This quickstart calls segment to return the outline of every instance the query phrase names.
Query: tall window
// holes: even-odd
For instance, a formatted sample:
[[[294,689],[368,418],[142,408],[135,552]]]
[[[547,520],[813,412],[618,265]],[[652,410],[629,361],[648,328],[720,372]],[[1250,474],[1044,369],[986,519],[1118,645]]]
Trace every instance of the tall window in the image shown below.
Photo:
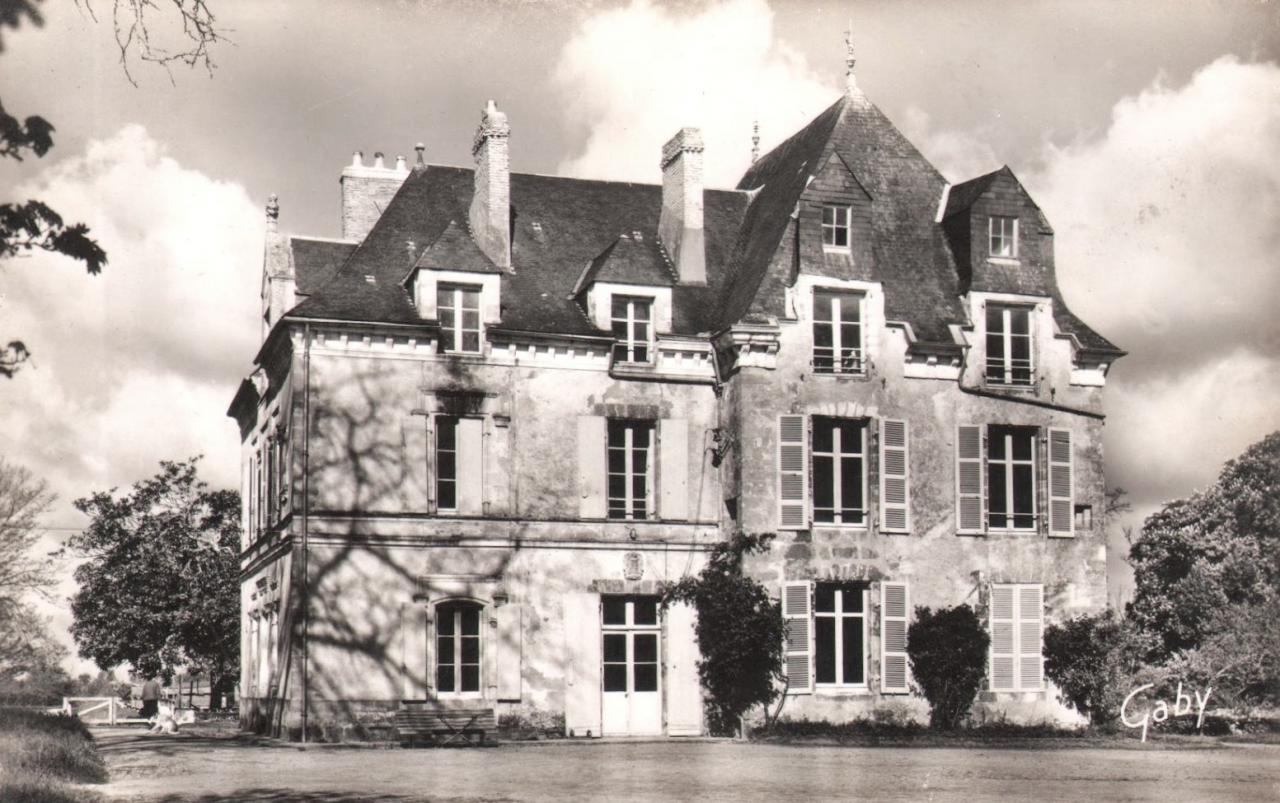
[[[614,358],[615,362],[640,363],[648,362],[650,358],[652,329],[652,299],[621,296],[613,296],[611,303],[612,332],[616,341],[614,347]]]
[[[819,685],[865,685],[866,642],[866,592],[864,588],[851,584],[817,583],[815,588],[814,611],[815,682]]]
[[[446,351],[478,353],[480,349],[480,287],[442,284],[437,287],[437,306],[443,344]]]
[[[989,305],[986,310],[986,380],[988,384],[1019,386],[1031,386],[1033,377],[1032,343],[1030,309],[1026,307]]]
[[[814,342],[813,363],[814,371],[818,373],[860,373],[864,371],[862,332],[862,299],[861,295],[824,291],[814,291],[814,304],[813,338]]]
[[[990,255],[994,257],[1017,258],[1017,217],[993,216],[989,218],[989,247]]]
[[[848,249],[850,244],[850,208],[846,206],[829,204],[823,206],[822,231],[824,248],[835,249]]]
[[[610,419],[607,426],[608,474],[608,516],[612,519],[645,519],[648,514],[652,486],[654,422]]]
[[[1035,465],[1036,461],[1036,429],[1032,427],[990,426],[988,432],[987,484],[989,505],[988,516],[989,526],[994,529],[1034,530],[1036,521]]]
[[[604,692],[658,692],[659,672],[659,641],[658,598],[653,596],[631,595],[604,595],[602,599],[602,628],[603,688]]]
[[[812,425],[812,466],[813,520],[817,523],[865,525],[866,519],[866,422],[862,420],[814,417]]]
[[[456,511],[458,506],[458,429],[459,419],[452,416],[439,416],[436,420],[436,474],[437,508],[443,511]]]
[[[475,603],[459,601],[444,603],[436,607],[436,672],[437,692],[442,695],[480,695],[480,620],[481,606]]]

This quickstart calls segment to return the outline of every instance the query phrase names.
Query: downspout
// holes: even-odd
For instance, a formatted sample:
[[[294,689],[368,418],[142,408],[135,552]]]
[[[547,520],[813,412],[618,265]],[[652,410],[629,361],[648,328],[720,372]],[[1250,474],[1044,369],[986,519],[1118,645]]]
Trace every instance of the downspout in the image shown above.
[[[961,391],[969,394],[987,398],[991,398],[1009,402],[1020,403],[1066,413],[1084,416],[1100,420],[1105,420],[1105,414],[1030,398],[1008,395],[980,388],[965,385],[963,377],[969,349],[965,348],[961,353],[960,368],[958,386]]]
[[[308,684],[309,652],[308,648],[309,596],[308,540],[309,522],[309,449],[310,427],[310,383],[309,379],[310,349],[310,323],[304,323],[303,387],[303,486],[301,543],[302,575],[301,579],[302,629],[302,662],[301,683],[302,711],[301,715],[302,731],[301,741],[305,744],[308,740],[308,713],[309,709]]]

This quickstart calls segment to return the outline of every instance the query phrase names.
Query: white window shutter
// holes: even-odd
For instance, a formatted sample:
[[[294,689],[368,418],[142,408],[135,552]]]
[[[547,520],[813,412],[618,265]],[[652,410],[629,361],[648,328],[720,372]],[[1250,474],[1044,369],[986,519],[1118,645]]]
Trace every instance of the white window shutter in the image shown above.
[[[1016,682],[1015,673],[1016,645],[1015,640],[1015,625],[1016,585],[992,585],[990,599],[991,640],[990,654],[991,660],[989,676],[991,691],[1014,691]]]
[[[480,516],[483,512],[483,472],[484,466],[483,419],[475,418],[462,418],[458,420],[457,437],[457,507],[459,515]]]
[[[564,642],[562,655],[567,663],[565,697],[565,719],[566,735],[599,737],[601,733],[602,658],[600,598],[598,594],[586,592],[571,592],[563,595],[564,625]]]
[[[879,460],[880,478],[880,522],[882,531],[895,532],[910,532],[910,502],[908,441],[909,437],[908,423],[904,420],[881,419]]]
[[[494,646],[496,686],[496,699],[500,701],[520,701],[522,694],[522,625],[523,604],[508,602],[493,609],[496,626],[496,642]]]
[[[1055,536],[1073,536],[1074,516],[1074,478],[1071,435],[1070,429],[1050,429],[1048,441],[1049,534]]]
[[[403,482],[399,491],[405,512],[428,512],[430,508],[428,465],[428,442],[427,419],[421,415],[407,415],[402,418],[402,470]]]
[[[424,604],[416,603],[406,603],[401,606],[402,698],[408,700],[424,700],[428,697],[427,624],[427,610]]]
[[[981,426],[962,425],[957,427],[956,450],[956,479],[957,531],[963,533],[980,533],[985,532],[983,458],[983,430]]]
[[[785,661],[785,671],[787,679],[787,692],[793,694],[811,693],[813,689],[812,615],[811,611],[812,581],[799,581],[783,583],[783,614],[786,628]]]
[[[686,520],[688,516],[688,464],[689,460],[688,439],[688,419],[665,419],[660,422],[658,434],[660,458],[658,468],[660,487],[660,499],[659,518],[670,520]]]
[[[697,666],[700,656],[696,638],[696,609],[688,603],[674,603],[667,610],[664,618],[666,626],[666,666],[667,734],[671,736],[700,736],[703,729],[702,717],[703,701]]]
[[[795,530],[808,529],[807,477],[807,436],[805,415],[779,415],[778,420],[778,513],[779,529]]]
[[[910,692],[907,647],[907,634],[909,618],[909,592],[907,583],[882,582],[880,606],[881,674],[881,693],[905,694]]]
[[[607,419],[602,416],[580,416],[577,421],[578,459],[580,501],[580,517],[586,519],[603,519],[606,514],[606,483]]]
[[[1038,691],[1042,689],[1043,673],[1042,636],[1043,628],[1043,588],[1039,585],[1023,585],[1018,587],[1018,687],[1025,691]]]

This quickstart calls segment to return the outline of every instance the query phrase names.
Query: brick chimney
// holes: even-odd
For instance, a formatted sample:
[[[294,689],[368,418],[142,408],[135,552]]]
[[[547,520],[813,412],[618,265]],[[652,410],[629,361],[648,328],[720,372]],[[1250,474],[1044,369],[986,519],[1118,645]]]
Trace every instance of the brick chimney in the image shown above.
[[[352,162],[343,169],[340,180],[342,192],[342,239],[359,242],[365,238],[409,174],[403,158],[398,156],[395,168],[386,168],[383,153],[377,152],[372,166],[365,165],[362,152],[353,153]]]
[[[498,110],[493,100],[489,100],[473,142],[473,155],[476,160],[474,193],[469,212],[470,229],[478,246],[499,267],[506,269],[511,268],[511,230],[509,148],[510,127],[505,114]]]
[[[662,202],[658,233],[663,244],[676,266],[680,285],[706,285],[706,277],[703,216],[703,142],[700,131],[695,128],[683,128],[663,146],[661,164],[663,173]]]

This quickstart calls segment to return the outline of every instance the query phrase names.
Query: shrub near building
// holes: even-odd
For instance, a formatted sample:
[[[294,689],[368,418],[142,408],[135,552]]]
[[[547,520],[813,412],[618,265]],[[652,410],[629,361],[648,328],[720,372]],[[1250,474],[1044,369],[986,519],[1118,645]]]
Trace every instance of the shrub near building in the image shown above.
[[[941,730],[955,730],[968,714],[984,679],[990,638],[975,611],[966,604],[934,611],[927,607],[917,607],[915,619],[908,631],[907,649],[913,677],[930,704],[930,727]]]

